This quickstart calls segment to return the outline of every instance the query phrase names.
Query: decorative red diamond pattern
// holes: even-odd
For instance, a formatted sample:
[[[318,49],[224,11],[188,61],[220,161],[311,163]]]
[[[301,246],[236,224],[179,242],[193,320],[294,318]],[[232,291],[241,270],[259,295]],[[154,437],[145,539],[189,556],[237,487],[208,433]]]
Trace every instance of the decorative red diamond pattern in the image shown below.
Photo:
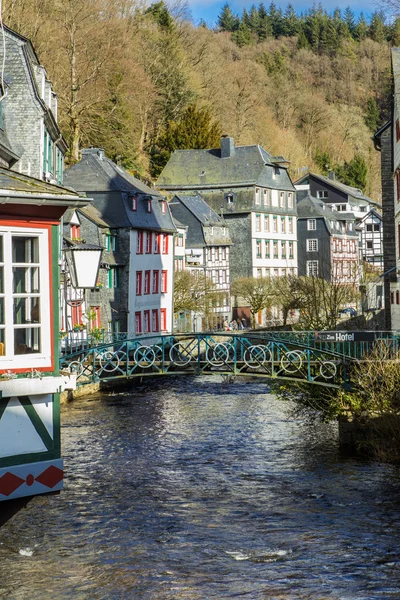
[[[28,475],[26,479],[17,476],[10,472],[8,472],[0,477],[0,495],[9,496],[19,488],[22,484],[27,483],[28,485],[32,485],[32,475]],[[63,470],[60,469],[52,465],[43,472],[34,478],[35,481],[51,489],[57,485],[63,478]]]

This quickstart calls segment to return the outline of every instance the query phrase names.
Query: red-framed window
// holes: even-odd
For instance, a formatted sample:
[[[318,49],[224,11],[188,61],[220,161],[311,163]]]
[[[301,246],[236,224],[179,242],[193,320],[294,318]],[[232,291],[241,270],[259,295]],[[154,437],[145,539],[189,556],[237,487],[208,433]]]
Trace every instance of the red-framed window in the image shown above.
[[[136,253],[138,254],[142,254],[143,252],[143,233],[142,231],[138,231],[137,234],[137,244]]]
[[[137,198],[136,196],[132,196],[132,211],[137,211]]]
[[[168,254],[169,242],[169,237],[167,234],[163,234],[162,243],[162,253],[164,254]]]
[[[165,214],[166,212],[167,205],[166,201],[163,200],[161,204],[162,214]]]
[[[158,293],[159,291],[159,272],[158,270],[154,270],[153,272],[152,289],[152,293]]]
[[[162,271],[161,280],[161,291],[162,293],[166,293],[167,291],[167,276],[168,272],[165,270]]]
[[[159,319],[158,315],[158,311],[157,309],[153,309],[152,312],[152,332],[158,332],[159,330],[159,322],[158,324]]]
[[[153,201],[149,200],[147,202],[147,212],[150,213],[152,212],[152,202]]]
[[[144,279],[144,294],[150,294],[150,282],[151,272],[150,270],[146,270],[145,272]]]
[[[143,314],[144,315],[143,324],[143,332],[145,333],[149,333],[150,331],[150,310],[145,310]]]
[[[159,234],[155,234],[154,237],[154,252],[155,254],[159,254],[160,252],[160,241],[161,235]]]
[[[400,222],[398,225],[398,241],[397,239],[398,245],[398,255],[400,258]]]
[[[80,239],[81,237],[81,229],[79,224],[71,224],[71,228],[70,233],[72,239]]]
[[[150,232],[146,232],[146,239],[145,252],[147,253],[151,253],[152,249],[152,233]]]
[[[398,118],[396,121],[396,141],[397,143],[400,139],[400,124]]]
[[[101,313],[100,306],[90,306],[90,309],[92,316],[91,320],[90,318],[90,323],[91,329],[98,328],[102,327],[101,326]]]
[[[166,331],[167,329],[167,321],[166,308],[161,308],[160,311],[160,327],[161,331]]]
[[[139,334],[142,332],[141,317],[141,312],[135,312],[135,331],[138,335]]]
[[[400,294],[399,290],[396,290],[396,303],[397,305],[400,304]]]
[[[391,292],[390,294],[390,298],[391,304],[394,304],[394,292]]]
[[[78,306],[72,306],[71,313],[72,326],[78,324],[78,325],[82,324],[83,311],[82,310],[82,305]]]
[[[143,275],[142,271],[137,271],[136,274],[136,295],[141,295],[142,293],[142,279]]]

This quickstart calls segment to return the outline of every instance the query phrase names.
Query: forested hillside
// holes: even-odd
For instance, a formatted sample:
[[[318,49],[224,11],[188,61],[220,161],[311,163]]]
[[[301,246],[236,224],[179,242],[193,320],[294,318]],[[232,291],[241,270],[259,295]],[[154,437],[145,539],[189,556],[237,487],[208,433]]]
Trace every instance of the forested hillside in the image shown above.
[[[319,171],[334,167],[344,180],[364,187],[366,193],[378,199],[380,193],[379,158],[370,139],[373,131],[388,117],[390,93],[390,47],[400,42],[400,27],[397,21],[387,27],[382,13],[374,13],[368,23],[362,16],[357,21],[350,9],[329,15],[321,8],[313,8],[299,17],[289,5],[285,12],[260,4],[237,16],[225,5],[214,30],[191,22],[185,5],[180,1],[170,9],[162,2],[145,5],[138,0],[3,0],[3,18],[7,25],[32,40],[40,61],[45,66],[59,96],[59,121],[70,148],[70,162],[77,161],[81,146],[102,146],[110,157],[145,179],[155,178],[174,148],[215,146],[221,133],[233,135],[236,144],[260,144],[273,154],[283,155],[291,161],[291,175],[296,178],[308,169]]]

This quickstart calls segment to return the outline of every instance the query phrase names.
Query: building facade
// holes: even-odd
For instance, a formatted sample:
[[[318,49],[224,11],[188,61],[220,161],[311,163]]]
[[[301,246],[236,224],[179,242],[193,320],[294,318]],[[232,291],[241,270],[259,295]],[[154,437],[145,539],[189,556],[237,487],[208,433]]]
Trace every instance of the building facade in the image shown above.
[[[297,269],[296,212],[295,190],[287,171],[287,162],[281,157],[273,157],[260,146],[235,146],[233,138],[221,137],[221,148],[210,150],[189,150],[175,151],[158,179],[157,186],[171,194],[201,194],[202,198],[218,215],[222,215],[228,226],[232,244],[230,258],[230,281],[241,277],[295,274]]]
[[[158,192],[132,176],[105,156],[102,149],[92,148],[82,150],[82,160],[65,171],[65,180],[68,185],[81,192],[85,192],[93,199],[91,207],[85,214],[86,220],[85,229],[82,222],[80,235],[87,242],[101,245],[106,249],[99,276],[100,287],[86,295],[87,309],[97,312],[96,327],[112,331],[123,331],[133,335],[172,332],[173,306],[174,238],[176,231],[167,201]],[[89,230],[88,218],[93,222]]]
[[[222,328],[225,321],[230,321],[231,317],[230,294],[230,258],[231,242],[227,222],[214,211],[202,198],[199,194],[190,195],[180,194],[174,196],[169,204],[174,217],[187,226],[185,260],[185,268],[194,273],[200,273],[209,278],[218,293],[211,315],[207,317],[207,323],[201,323],[201,328]],[[196,330],[200,331],[200,322],[196,325]]]

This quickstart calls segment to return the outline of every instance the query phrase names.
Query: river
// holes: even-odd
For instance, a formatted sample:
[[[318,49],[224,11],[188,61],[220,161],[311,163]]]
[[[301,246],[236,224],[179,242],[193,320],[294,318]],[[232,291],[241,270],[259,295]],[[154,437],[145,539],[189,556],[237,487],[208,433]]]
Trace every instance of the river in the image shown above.
[[[65,490],[59,496],[35,497],[26,508],[0,529],[0,598],[8,600],[126,600],[209,600],[213,599],[284,600],[376,600],[400,598],[400,472],[397,467],[343,457],[339,452],[336,425],[316,426],[292,416],[289,405],[269,394],[265,384],[242,381],[229,384],[210,377],[194,379],[157,379],[122,393],[113,392],[75,402],[62,412],[62,435],[66,472]]]

